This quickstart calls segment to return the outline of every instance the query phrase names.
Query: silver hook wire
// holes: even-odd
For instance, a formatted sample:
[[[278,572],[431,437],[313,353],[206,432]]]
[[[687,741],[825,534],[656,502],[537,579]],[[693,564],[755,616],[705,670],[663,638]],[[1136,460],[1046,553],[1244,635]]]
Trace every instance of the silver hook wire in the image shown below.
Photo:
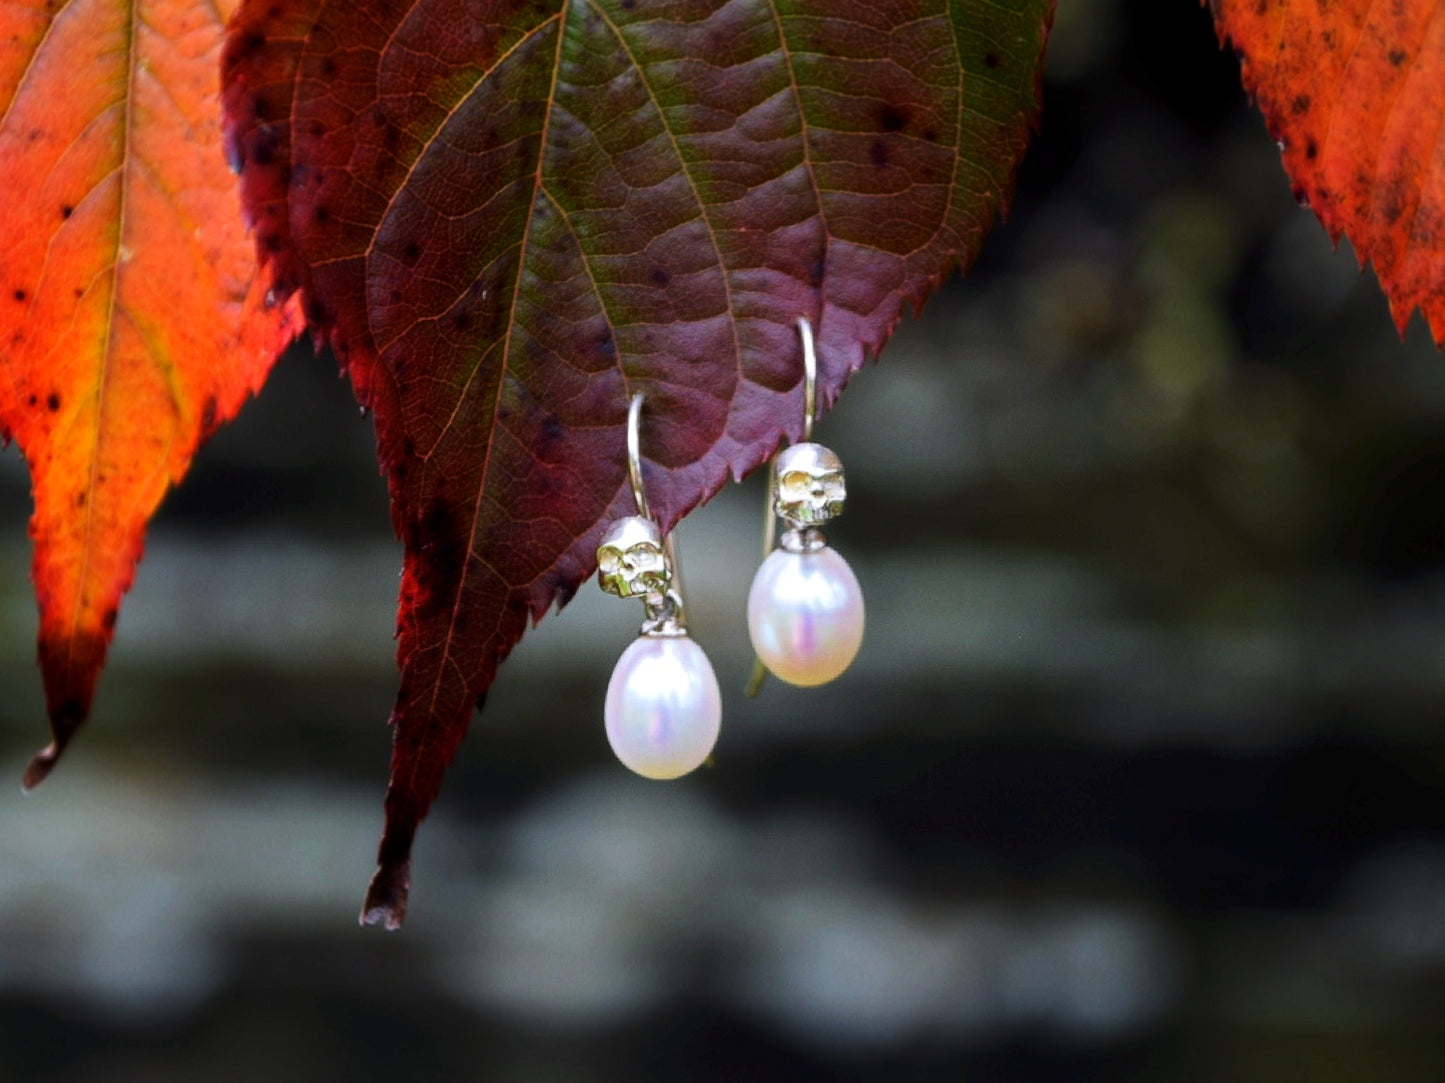
[[[641,517],[652,519],[642,482],[640,444],[640,417],[645,395],[639,392],[632,397],[629,408],[627,428],[627,449],[629,478],[637,511]]]
[[[646,600],[647,617],[641,632],[646,635],[686,635],[686,611],[682,596],[681,572],[671,532],[662,536],[662,544],[666,559],[671,568],[673,587],[655,601],[650,598]],[[640,421],[645,395],[639,391],[632,398],[629,405],[626,441],[629,479],[638,515],[644,518],[653,519],[643,485],[641,466],[640,437]]]
[[[802,341],[805,376],[804,399],[804,425],[803,442],[811,442],[816,416],[816,398],[817,366],[813,334],[810,322],[806,317],[799,317],[798,327]]]

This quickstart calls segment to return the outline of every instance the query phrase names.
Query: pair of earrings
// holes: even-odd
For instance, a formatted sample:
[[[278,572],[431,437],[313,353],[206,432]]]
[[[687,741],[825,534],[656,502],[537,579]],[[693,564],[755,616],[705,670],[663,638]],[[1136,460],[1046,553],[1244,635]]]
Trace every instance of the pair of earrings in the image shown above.
[[[642,597],[646,614],[638,639],[621,655],[609,682],[604,713],[608,741],[622,764],[646,778],[671,779],[688,773],[707,760],[716,741],[721,722],[721,696],[716,676],[703,650],[688,636],[674,548],[651,517],[642,483],[639,432],[643,395],[637,394],[630,402],[627,437],[629,477],[637,513],[614,523],[604,535],[597,551],[600,587],[618,597]],[[858,581],[844,559],[828,546],[819,525],[840,514],[846,493],[842,464],[831,450],[810,441],[816,412],[816,362],[811,324],[799,319],[805,366],[804,442],[786,448],[772,461],[764,560],[750,588],[747,607],[748,632],[761,666],[786,682],[809,688],[833,680],[849,666],[862,643],[865,609]],[[772,547],[777,517],[787,525],[776,549]],[[748,692],[756,693],[764,670],[758,667]]]

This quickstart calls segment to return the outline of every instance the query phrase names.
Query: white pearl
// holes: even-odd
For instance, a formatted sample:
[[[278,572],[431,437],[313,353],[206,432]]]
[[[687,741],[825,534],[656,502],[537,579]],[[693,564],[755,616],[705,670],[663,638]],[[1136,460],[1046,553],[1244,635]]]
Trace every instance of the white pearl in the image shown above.
[[[623,652],[614,669],[607,691],[604,715],[608,741],[620,761],[634,772],[651,779],[669,779],[683,776],[703,763],[711,752],[720,730],[721,696],[716,676],[703,650],[687,636],[640,636]]]
[[[773,674],[791,684],[808,687],[824,684],[840,675],[852,661],[861,646],[866,618],[860,585],[846,561],[829,547],[807,552],[773,551],[759,567],[749,594],[747,610],[750,637],[757,655]]]

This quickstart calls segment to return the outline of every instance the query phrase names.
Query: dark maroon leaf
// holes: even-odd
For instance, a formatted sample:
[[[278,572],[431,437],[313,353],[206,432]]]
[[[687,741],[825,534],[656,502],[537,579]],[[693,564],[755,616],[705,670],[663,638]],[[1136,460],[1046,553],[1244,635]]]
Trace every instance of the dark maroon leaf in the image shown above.
[[[392,718],[395,742],[378,871],[363,907],[363,922],[398,926],[406,908],[410,844],[496,667],[532,620],[567,600],[593,569],[596,541],[609,520],[631,511],[623,442],[629,396],[647,394],[643,439],[646,488],[663,527],[766,459],[802,426],[802,366],[795,321],[806,316],[818,331],[823,405],[896,327],[906,301],[918,306],[947,273],[973,257],[1002,206],[1036,114],[1038,70],[1053,1],[698,0],[505,3],[452,0],[320,5],[319,0],[247,0],[230,32],[224,73],[231,140],[260,246],[282,292],[300,289],[313,328],[334,345],[363,404],[372,408],[405,558],[399,617],[401,684]]]

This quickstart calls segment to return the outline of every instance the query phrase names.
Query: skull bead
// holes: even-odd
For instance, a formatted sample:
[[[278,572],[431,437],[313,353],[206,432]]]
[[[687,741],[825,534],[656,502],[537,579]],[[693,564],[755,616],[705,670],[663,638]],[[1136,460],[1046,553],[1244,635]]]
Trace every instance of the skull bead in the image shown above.
[[[806,442],[793,445],[783,450],[776,458],[776,486],[774,504],[776,515],[797,526],[811,526],[825,522],[841,514],[846,494],[842,463],[835,453],[819,444]]]
[[[623,598],[656,596],[666,594],[671,582],[672,574],[659,529],[652,520],[639,516],[630,516],[616,521],[603,537],[597,551],[599,584],[606,591]]]

